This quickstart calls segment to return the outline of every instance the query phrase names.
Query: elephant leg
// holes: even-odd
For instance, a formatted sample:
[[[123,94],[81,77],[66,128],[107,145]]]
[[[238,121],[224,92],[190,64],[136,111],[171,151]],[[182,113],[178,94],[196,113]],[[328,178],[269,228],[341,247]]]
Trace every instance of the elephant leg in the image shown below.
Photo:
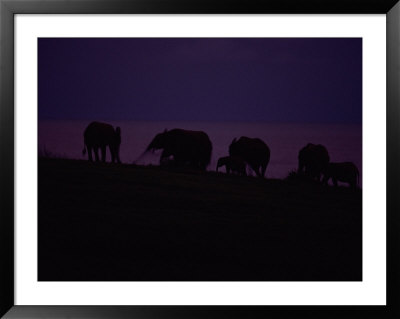
[[[119,146],[115,147],[114,147],[110,145],[109,148],[110,153],[111,155],[111,159],[112,163],[118,162],[116,163],[121,163],[119,155]]]
[[[261,177],[265,177],[265,173],[266,171],[267,165],[262,165],[261,168]]]
[[[259,172],[256,166],[250,163],[249,164],[249,165],[251,169],[251,171],[252,171],[257,175],[255,176],[259,176]],[[254,176],[253,173],[252,176]]]
[[[115,157],[115,153],[116,153],[113,147],[110,145],[109,148],[110,153],[111,157],[111,162],[114,163],[116,159]]]
[[[93,162],[92,151],[93,150],[91,146],[87,146],[88,156],[89,161],[92,162]]]
[[[261,166],[257,167],[253,168],[253,169],[258,177],[263,177],[262,172]]]
[[[106,146],[102,146],[101,149],[101,161],[104,162],[105,162],[106,158]]]
[[[119,146],[116,151],[115,157],[117,162],[117,163],[121,164],[121,162],[119,154]]]
[[[95,161],[98,162],[99,160],[98,147],[94,147],[93,149],[95,157]]]

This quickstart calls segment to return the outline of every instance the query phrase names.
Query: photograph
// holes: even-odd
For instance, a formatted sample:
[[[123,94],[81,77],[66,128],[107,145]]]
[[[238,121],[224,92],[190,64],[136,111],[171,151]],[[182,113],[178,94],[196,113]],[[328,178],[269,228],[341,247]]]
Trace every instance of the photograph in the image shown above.
[[[38,121],[38,160],[38,281],[363,281],[363,212],[362,207],[363,173],[363,39],[355,37],[297,38],[184,38],[62,38],[39,37],[37,41]]]

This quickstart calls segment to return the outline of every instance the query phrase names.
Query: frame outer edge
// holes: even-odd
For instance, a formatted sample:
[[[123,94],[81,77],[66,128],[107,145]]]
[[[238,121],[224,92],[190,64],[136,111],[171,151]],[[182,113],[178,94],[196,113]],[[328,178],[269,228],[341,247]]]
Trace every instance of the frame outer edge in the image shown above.
[[[14,12],[27,13],[37,13],[67,11],[59,8],[66,1],[54,1],[56,3],[32,1],[10,1],[0,0],[0,143],[0,202],[2,206],[0,214],[0,318],[11,308],[10,314],[16,310],[26,308],[28,319],[35,311],[44,310],[48,313],[54,308],[68,311],[77,307],[14,307]],[[397,184],[400,180],[398,165],[400,161],[400,148],[397,144],[400,136],[400,66],[399,62],[400,50],[400,1],[387,14],[387,188],[387,212],[388,268],[388,295],[387,304],[394,310],[388,317],[394,318],[399,315],[398,296],[399,278],[398,274],[399,264],[396,250],[400,237],[397,232],[399,224],[396,213],[400,211],[400,202],[397,192]],[[375,317],[374,313],[366,311],[367,317]],[[95,3],[91,1],[85,1],[86,5]],[[40,3],[39,8],[32,8]],[[333,312],[329,317],[336,316]],[[80,7],[79,12],[83,13]],[[82,309],[78,309],[80,314]]]
[[[5,313],[8,309],[14,305],[14,15],[6,5],[4,1],[0,1],[0,39],[1,43],[0,54],[0,153],[0,201],[1,205],[0,216],[0,250],[1,254],[0,263],[0,316]]]
[[[257,14],[261,13],[272,14],[376,14],[386,14],[390,9],[399,0],[263,0],[230,0],[228,5],[222,1],[204,0],[193,0],[189,1],[183,0],[0,0],[5,2],[12,12],[18,13],[35,14],[53,13],[72,14],[89,14],[93,13],[100,14],[172,14]]]
[[[400,203],[398,193],[400,177],[400,171],[399,167],[400,159],[400,147],[399,143],[400,137],[400,64],[399,60],[400,54],[400,1],[387,13],[387,100],[387,170],[386,174],[387,178],[387,293],[387,305],[390,306],[393,317],[400,317],[399,296],[399,289],[400,285],[399,272],[398,244],[400,240],[399,231],[400,226],[399,221]]]

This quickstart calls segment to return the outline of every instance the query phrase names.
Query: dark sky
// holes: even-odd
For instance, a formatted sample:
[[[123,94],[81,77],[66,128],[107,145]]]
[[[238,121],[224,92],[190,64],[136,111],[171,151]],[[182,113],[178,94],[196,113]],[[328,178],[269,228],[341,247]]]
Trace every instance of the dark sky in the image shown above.
[[[38,43],[39,47],[38,67],[39,75],[39,119],[132,120],[157,121],[161,120],[186,121],[254,121],[320,123],[361,123],[362,115],[362,39],[340,38],[335,39],[279,38],[136,38],[62,39],[40,38]]]

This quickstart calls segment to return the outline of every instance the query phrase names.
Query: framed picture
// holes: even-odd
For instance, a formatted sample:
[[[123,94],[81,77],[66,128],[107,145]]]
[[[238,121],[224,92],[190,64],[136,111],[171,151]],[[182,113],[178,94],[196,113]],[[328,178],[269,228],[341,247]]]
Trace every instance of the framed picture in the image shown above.
[[[399,4],[394,1],[334,3],[295,2],[237,3],[230,5],[180,2],[74,1],[29,2],[1,1],[1,202],[1,314],[10,317],[223,317],[264,317],[345,316],[394,317],[399,314],[397,272],[398,199],[396,195],[399,155],[397,144],[399,111]]]

